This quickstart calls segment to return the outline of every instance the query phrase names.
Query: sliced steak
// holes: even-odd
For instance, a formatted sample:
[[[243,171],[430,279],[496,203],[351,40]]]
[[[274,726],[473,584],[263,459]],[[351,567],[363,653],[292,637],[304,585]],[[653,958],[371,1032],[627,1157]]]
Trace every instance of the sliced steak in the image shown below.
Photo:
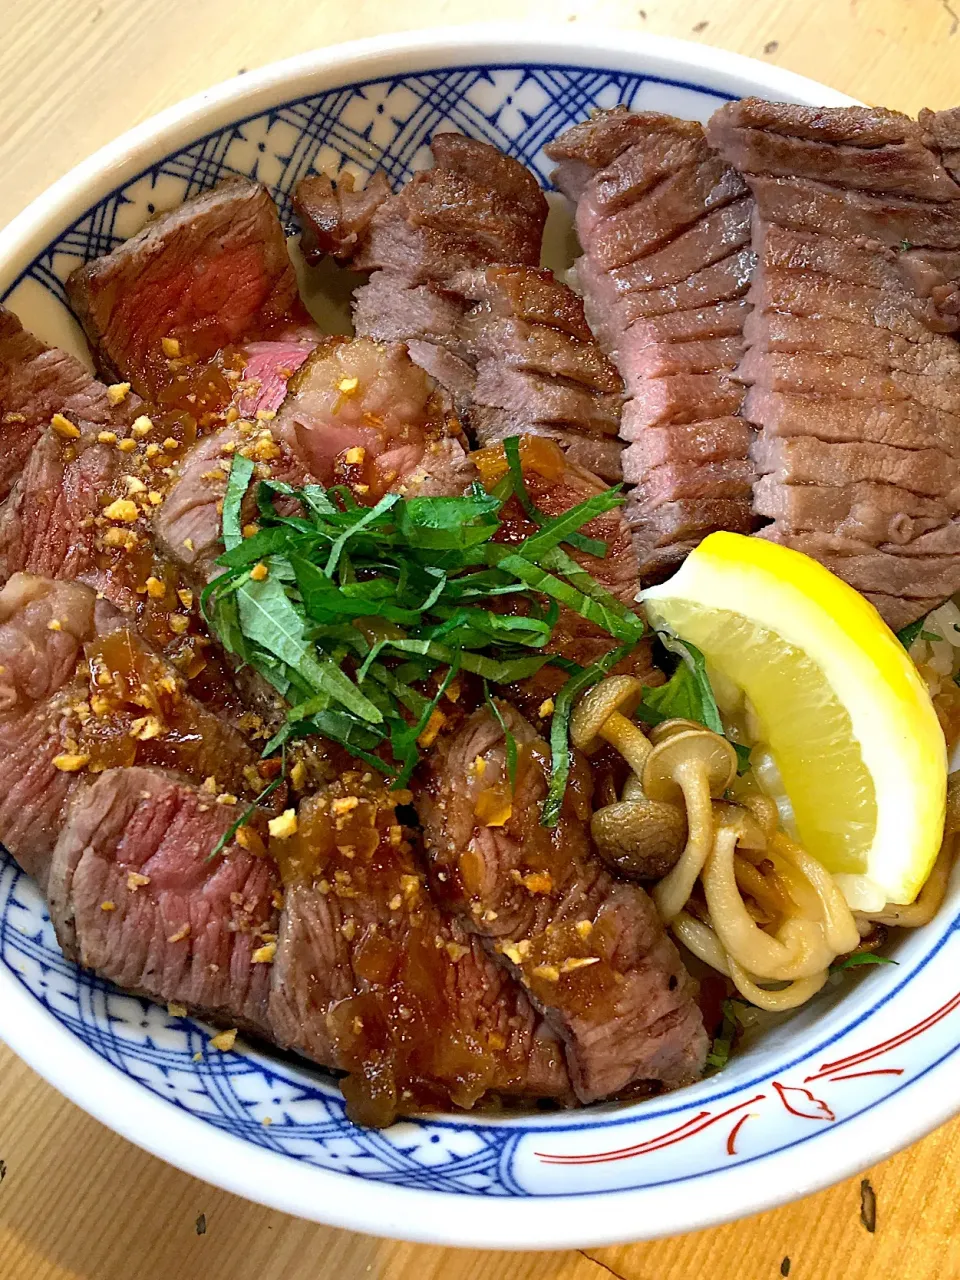
[[[17,573],[0,590],[0,756],[14,783],[0,802],[0,840],[41,884],[67,799],[80,779],[113,766],[140,763],[174,768],[199,783],[208,782],[212,798],[220,792],[254,795],[264,787],[256,756],[238,732],[203,707],[187,692],[185,679],[147,646],[116,611],[86,586]]]
[[[781,484],[774,474],[760,476],[754,487],[754,504],[759,514],[794,532],[814,531],[854,537],[873,544],[884,542],[905,543],[921,532],[941,526],[949,517],[949,505],[944,499],[925,497],[893,485],[863,481],[834,486],[815,484]]]
[[[354,1120],[383,1127],[401,1114],[426,1107],[471,1107],[487,1093],[569,1098],[571,1091],[560,1042],[536,1013],[518,984],[488,956],[481,942],[437,907],[429,891],[415,844],[417,838],[396,813],[396,796],[367,776],[348,772],[328,789],[301,805],[297,834],[271,846],[283,871],[286,891],[270,1001],[270,1020],[277,1042],[347,1074],[341,1085]]]
[[[23,328],[15,315],[0,307],[0,501],[5,499],[35,446],[56,413],[67,420],[60,430],[127,427],[142,410],[139,398],[121,385],[109,389],[94,379],[78,360],[61,350],[49,347]]]
[[[781,531],[774,525],[763,531],[764,536],[812,556],[863,593],[882,593],[890,597],[910,598],[918,603],[915,616],[929,612],[938,602],[951,596],[960,588],[960,520],[921,535],[913,551],[909,545],[850,543],[833,535]],[[932,545],[933,554],[924,554],[923,539],[938,536],[939,542]]]
[[[387,490],[422,485],[430,469],[427,463],[437,448],[448,459],[466,443],[446,398],[437,392],[435,381],[413,362],[402,344],[379,344],[363,338],[351,341],[332,341],[317,349],[297,376],[275,424],[274,435],[319,483],[348,483],[361,503],[373,505]],[[468,480],[457,479],[454,492],[462,492]]]
[[[316,346],[316,342],[263,341],[246,343],[244,349],[245,363],[242,370],[242,379],[237,388],[239,413],[246,418],[273,413],[280,407],[287,393],[289,381],[304,363]]]
[[[862,442],[889,445],[905,449],[938,449],[952,458],[960,457],[960,420],[956,415],[922,406],[911,399],[876,403],[868,400],[787,394],[751,387],[744,400],[744,414],[763,431],[765,437],[813,436],[822,440],[843,443]]]
[[[267,1012],[272,965],[262,962],[275,944],[279,922],[280,884],[275,863],[232,842],[212,861],[209,855],[239,813],[235,806],[212,805],[210,797],[169,773],[149,768],[110,769],[74,795],[54,850],[48,888],[51,914],[64,955],[125,989],[162,1002],[177,1002],[212,1021],[269,1036]]]
[[[299,325],[313,328],[298,296],[295,275],[275,205],[262,185],[238,176],[158,217],[110,253],[77,269],[68,282],[68,295],[93,347],[100,370],[110,378],[126,377],[141,394],[153,397],[176,374],[167,361],[185,356],[206,359],[228,344],[295,331]]]
[[[501,710],[520,750],[515,790],[507,778],[503,730],[488,709],[477,712],[433,754],[429,780],[416,801],[424,829],[434,892],[470,932],[485,938],[492,953],[516,976],[564,1042],[570,1075],[579,1100],[586,1102],[630,1090],[675,1086],[695,1079],[702,1071],[707,1044],[699,1013],[692,999],[692,985],[645,892],[637,886],[614,882],[595,859],[587,834],[588,798],[580,789],[583,779],[575,776],[557,828],[551,831],[539,825],[539,808],[546,793],[547,745],[516,712],[505,706]]]
[[[749,296],[755,308],[745,325],[746,350],[735,376],[750,387],[743,410],[761,432],[751,450],[760,477],[754,489],[757,511],[775,521],[763,535],[811,554],[877,602],[888,621],[901,626],[960,585],[956,529],[960,508],[960,398],[956,390],[960,359],[952,333],[960,324],[960,185],[945,162],[936,130],[893,112],[864,108],[814,110],[747,99],[721,108],[707,125],[708,136],[726,160],[742,169],[757,202],[752,241],[759,263]]]
[[[66,802],[78,783],[78,773],[58,768],[53,762],[64,753],[73,704],[85,695],[77,670],[85,644],[94,634],[94,595],[84,587],[17,574],[0,591],[0,756],[8,782],[0,801],[0,840],[13,854],[23,869],[45,887],[50,857]],[[60,623],[56,629],[49,628],[52,621]]]
[[[650,113],[632,113],[622,106],[573,127],[546,149],[561,164],[553,178],[576,206],[577,227],[584,254],[575,267],[589,323],[624,378],[627,397],[620,425],[620,437],[632,443],[623,463],[626,483],[639,486],[629,509],[644,582],[664,578],[713,526],[705,518],[691,520],[691,503],[701,499],[704,512],[725,516],[735,528],[749,528],[749,433],[728,433],[719,458],[711,441],[711,422],[737,417],[743,400],[743,386],[731,376],[741,356],[746,293],[755,260],[749,244],[752,203],[741,177],[708,145],[700,125]],[[674,423],[691,429],[676,437],[683,458],[667,460],[664,429]],[[655,512],[680,502],[674,553],[669,550],[672,520],[662,524]],[[641,442],[651,429],[659,433],[648,449]]]
[[[107,594],[120,607],[132,607],[135,601],[134,585],[128,573],[111,574],[109,566],[127,550],[126,541],[110,549],[103,541],[109,522],[100,517],[104,496],[118,489],[125,462],[113,444],[102,444],[88,437],[80,450],[51,428],[40,438],[15,486],[0,511],[0,578],[5,580],[18,570],[58,578],[82,580]]]
[[[778,483],[802,484],[843,485],[865,481],[896,486],[929,497],[946,497],[955,492],[960,481],[960,462],[947,457],[939,450],[907,450],[875,443],[845,443],[827,442],[814,437],[767,438],[760,436],[755,440],[751,451],[759,475],[772,475]]]

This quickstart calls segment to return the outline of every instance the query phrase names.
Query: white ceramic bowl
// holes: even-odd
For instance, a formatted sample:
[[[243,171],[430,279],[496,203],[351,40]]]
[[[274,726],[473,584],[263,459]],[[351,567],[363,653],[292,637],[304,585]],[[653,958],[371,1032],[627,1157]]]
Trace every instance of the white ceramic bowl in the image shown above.
[[[901,943],[894,966],[871,971],[817,1001],[711,1079],[662,1099],[570,1113],[493,1119],[445,1116],[401,1123],[386,1132],[360,1131],[347,1120],[336,1086],[305,1066],[242,1047],[227,1055],[208,1050],[207,1029],[112,988],[62,960],[39,895],[10,859],[0,853],[0,1033],[16,1052],[75,1102],[130,1139],[195,1176],[291,1213],[375,1234],[475,1247],[550,1248],[591,1245],[681,1232],[762,1210],[841,1179],[918,1138],[960,1108],[956,1067],[960,970],[956,892],[933,924]],[[78,260],[102,253],[136,230],[155,209],[169,207],[234,170],[268,183],[287,216],[292,185],[313,166],[385,166],[395,182],[426,160],[425,144],[440,124],[490,140],[526,161],[548,182],[541,146],[595,105],[632,104],[704,119],[724,98],[751,94],[811,104],[843,104],[850,100],[809,80],[703,46],[610,32],[566,36],[499,28],[387,37],[312,53],[231,80],[136,128],[77,167],[0,233],[0,296],[46,339],[82,349],[64,301],[62,282]]]

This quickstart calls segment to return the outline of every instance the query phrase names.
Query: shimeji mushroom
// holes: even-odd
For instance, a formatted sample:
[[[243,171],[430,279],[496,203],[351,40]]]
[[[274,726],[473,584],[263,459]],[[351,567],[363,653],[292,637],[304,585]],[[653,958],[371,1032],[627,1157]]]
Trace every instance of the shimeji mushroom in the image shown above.
[[[631,877],[644,880],[659,879],[668,873],[680,857],[686,838],[686,819],[681,809],[671,804],[649,800],[634,793],[633,797],[604,807],[594,814],[591,823],[591,832],[598,851],[603,860],[614,869]]]
[[[596,811],[591,822],[591,831],[600,856],[613,868],[634,878],[654,879],[666,874],[679,857],[686,838],[686,821],[682,810],[675,805],[649,801],[643,794],[639,778],[652,746],[643,732],[629,717],[636,708],[642,694],[641,682],[632,677],[609,677],[584,695],[574,711],[571,723],[571,739],[574,745],[588,753],[595,751],[603,740],[614,746],[633,769],[621,800]]]
[[[681,718],[672,718],[663,721],[652,728],[650,734],[650,740],[653,745],[657,745],[664,740],[681,732],[692,730],[701,730],[704,726],[697,722]]]
[[[651,744],[637,724],[630,718],[640,702],[643,686],[638,679],[628,676],[615,676],[606,679],[589,690],[579,701],[571,718],[570,735],[573,745],[589,755],[596,751],[605,740],[625,758],[633,771],[639,776],[651,751]]]
[[[647,798],[676,804],[682,800],[687,808],[688,839],[680,859],[668,875],[654,887],[653,896],[662,919],[670,922],[684,906],[711,849],[713,834],[711,797],[721,797],[736,775],[737,758],[733,747],[727,740],[707,729],[699,728],[681,731],[666,737],[650,750],[642,775],[642,786]]]

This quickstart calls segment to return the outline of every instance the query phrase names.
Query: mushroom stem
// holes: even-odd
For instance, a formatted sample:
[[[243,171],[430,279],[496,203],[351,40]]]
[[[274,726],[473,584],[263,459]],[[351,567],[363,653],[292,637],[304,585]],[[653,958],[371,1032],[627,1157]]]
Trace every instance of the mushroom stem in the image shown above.
[[[618,711],[614,711],[607,718],[599,731],[599,736],[612,745],[624,758],[638,777],[642,774],[644,765],[651,750],[651,743],[636,724]]]
[[[762,1009],[772,1012],[779,1012],[794,1008],[804,1003],[820,990],[826,982],[829,972],[827,967],[810,976],[792,981],[789,985],[778,990],[766,990],[755,983],[752,978],[732,957],[728,956],[727,960],[730,974],[738,991],[752,1004]]]
[[[952,834],[947,834],[933,869],[915,901],[908,905],[886,904],[882,911],[866,913],[861,917],[873,922],[893,926],[910,928],[923,926],[933,919],[944,899],[949,881],[956,850],[957,838]]]
[[[710,787],[706,770],[701,760],[680,761],[673,776],[682,791],[687,812],[688,842],[676,866],[654,887],[652,895],[662,920],[666,923],[671,922],[686,903],[710,851],[713,835]]]
[[[685,910],[681,910],[671,922],[671,929],[676,938],[701,960],[725,976],[730,976],[726,953],[713,929],[695,918]]]
[[[632,772],[627,778],[622,791],[621,799],[626,802],[631,802],[645,799],[641,778]]]
[[[826,944],[824,930],[818,922],[805,918],[791,917],[782,924],[775,935],[768,934],[756,924],[745,907],[736,882],[734,858],[738,834],[736,827],[728,826],[718,830],[703,876],[703,886],[713,927],[730,960],[736,960],[748,973],[765,980],[789,980],[810,977],[825,969],[835,953]]]
[[[821,864],[798,845],[778,833],[773,836],[773,846],[779,854],[796,867],[812,886],[819,901],[826,940],[834,954],[843,955],[856,949],[860,942],[859,933],[852,912],[832,877]]]

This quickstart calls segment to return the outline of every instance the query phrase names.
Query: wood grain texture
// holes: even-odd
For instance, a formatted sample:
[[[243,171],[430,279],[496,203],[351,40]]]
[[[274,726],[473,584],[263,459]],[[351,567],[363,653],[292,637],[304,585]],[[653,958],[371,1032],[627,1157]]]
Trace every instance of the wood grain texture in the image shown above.
[[[6,1280],[367,1280],[666,1280],[773,1280],[788,1273],[792,1280],[945,1280],[960,1276],[960,1212],[954,1173],[960,1162],[960,1120],[866,1174],[878,1198],[876,1229],[871,1235],[860,1222],[860,1178],[777,1211],[697,1235],[619,1248],[539,1254],[460,1252],[386,1242],[302,1223],[215,1190],[144,1154],[78,1111],[0,1046],[0,1278]],[[295,52],[362,35],[477,19],[524,18],[547,24],[612,25],[693,39],[755,56],[828,83],[860,98],[909,111],[954,105],[960,97],[960,0],[546,0],[442,0],[160,0],[0,0],[3,36],[0,42],[0,223],[5,223],[53,180],[120,131],[219,79]],[[644,1224],[624,1222],[624,1235]]]

